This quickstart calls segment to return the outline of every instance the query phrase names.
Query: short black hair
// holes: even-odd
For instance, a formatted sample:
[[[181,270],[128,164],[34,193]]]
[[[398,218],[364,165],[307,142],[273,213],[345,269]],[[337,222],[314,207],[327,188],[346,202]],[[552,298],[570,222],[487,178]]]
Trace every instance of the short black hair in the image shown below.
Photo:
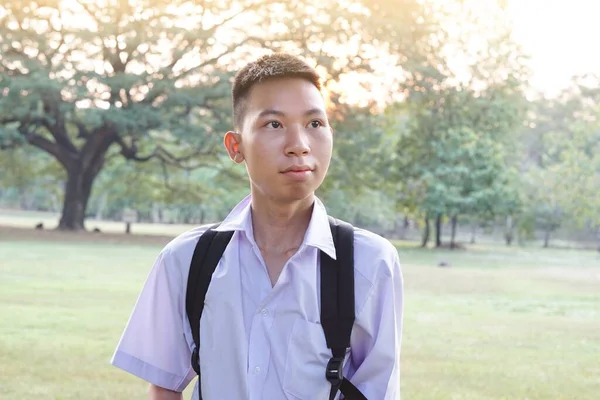
[[[301,78],[315,85],[320,92],[321,86],[320,77],[317,71],[300,58],[296,56],[284,53],[277,53],[263,56],[257,60],[248,64],[237,73],[234,79],[232,91],[233,115],[233,122],[236,130],[241,130],[245,109],[245,101],[249,92],[253,85],[274,78]]]

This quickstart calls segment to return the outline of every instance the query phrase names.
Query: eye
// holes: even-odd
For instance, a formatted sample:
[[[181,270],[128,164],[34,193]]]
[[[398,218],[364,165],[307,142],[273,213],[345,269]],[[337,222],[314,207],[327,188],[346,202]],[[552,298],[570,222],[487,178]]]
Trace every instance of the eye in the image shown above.
[[[323,126],[323,124],[322,122],[318,120],[315,120],[310,122],[310,126],[313,128],[318,128]]]
[[[276,121],[270,121],[264,126],[270,127],[276,129],[280,128],[282,126],[281,123],[280,123]]]

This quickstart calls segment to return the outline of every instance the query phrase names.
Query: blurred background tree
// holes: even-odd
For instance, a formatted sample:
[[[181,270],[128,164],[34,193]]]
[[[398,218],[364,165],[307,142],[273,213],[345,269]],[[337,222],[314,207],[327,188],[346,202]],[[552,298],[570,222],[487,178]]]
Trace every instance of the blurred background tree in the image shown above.
[[[0,8],[0,207],[59,212],[59,229],[83,230],[85,218],[119,220],[124,208],[135,208],[143,221],[200,224],[221,219],[248,190],[244,168],[230,163],[221,147],[222,136],[231,126],[230,92],[232,76],[239,67],[263,54],[284,50],[305,57],[322,75],[334,130],[335,149],[329,175],[318,193],[332,214],[391,237],[420,239],[423,245],[460,247],[462,242],[495,232],[509,245],[537,239],[546,247],[564,236],[600,243],[600,175],[599,80],[593,75],[574,77],[570,87],[552,98],[532,90],[527,54],[513,38],[513,27],[503,1],[479,2],[472,0],[442,2],[409,0],[304,1],[300,3],[266,0],[241,1],[71,0],[36,1],[5,0]]]
[[[195,2],[186,0],[165,2],[153,0],[128,1],[33,1],[11,0],[1,5],[0,46],[1,55],[0,80],[3,95],[0,105],[1,140],[3,148],[13,148],[26,143],[52,155],[65,171],[66,182],[59,229],[83,229],[86,210],[97,176],[108,163],[106,157],[115,152],[129,160],[143,163],[152,160],[186,169],[203,166],[218,167],[222,159],[218,150],[222,134],[230,127],[229,93],[232,73],[252,56],[264,51],[287,51],[304,55],[320,67],[329,86],[348,73],[372,73],[379,51],[386,51],[390,57],[409,59],[424,32],[414,20],[422,17],[419,2],[404,0],[400,13],[389,3],[318,1],[297,3],[284,1],[256,0],[230,2],[216,1]]]

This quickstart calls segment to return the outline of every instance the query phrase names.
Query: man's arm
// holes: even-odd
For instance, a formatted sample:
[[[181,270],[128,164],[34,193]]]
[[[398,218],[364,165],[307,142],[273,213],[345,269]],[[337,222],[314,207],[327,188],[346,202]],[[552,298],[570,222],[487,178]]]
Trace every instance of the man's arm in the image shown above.
[[[368,399],[381,400],[396,400],[400,398],[400,354],[402,333],[403,311],[403,280],[397,250],[390,245],[389,253],[382,257],[379,276],[372,287],[364,305],[358,314],[351,338],[352,353],[350,363],[349,379]]]
[[[150,384],[148,394],[148,400],[182,400],[183,398],[182,393],[173,391],[157,386],[153,384]]]
[[[191,351],[186,334],[187,315],[185,313],[185,289],[179,259],[172,253],[170,248],[165,248],[158,256],[147,278],[111,361],[113,365],[159,387],[182,393],[196,374],[191,366]]]

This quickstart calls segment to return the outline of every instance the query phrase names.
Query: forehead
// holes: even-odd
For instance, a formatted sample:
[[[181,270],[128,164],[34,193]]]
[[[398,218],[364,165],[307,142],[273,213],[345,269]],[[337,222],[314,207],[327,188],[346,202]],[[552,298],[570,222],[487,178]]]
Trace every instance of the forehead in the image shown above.
[[[286,114],[303,114],[305,111],[317,109],[325,113],[325,105],[323,97],[318,89],[310,82],[304,79],[298,78],[274,78],[255,84],[248,93],[246,101],[246,113],[248,117],[259,115],[264,110],[269,109],[276,110]]]

